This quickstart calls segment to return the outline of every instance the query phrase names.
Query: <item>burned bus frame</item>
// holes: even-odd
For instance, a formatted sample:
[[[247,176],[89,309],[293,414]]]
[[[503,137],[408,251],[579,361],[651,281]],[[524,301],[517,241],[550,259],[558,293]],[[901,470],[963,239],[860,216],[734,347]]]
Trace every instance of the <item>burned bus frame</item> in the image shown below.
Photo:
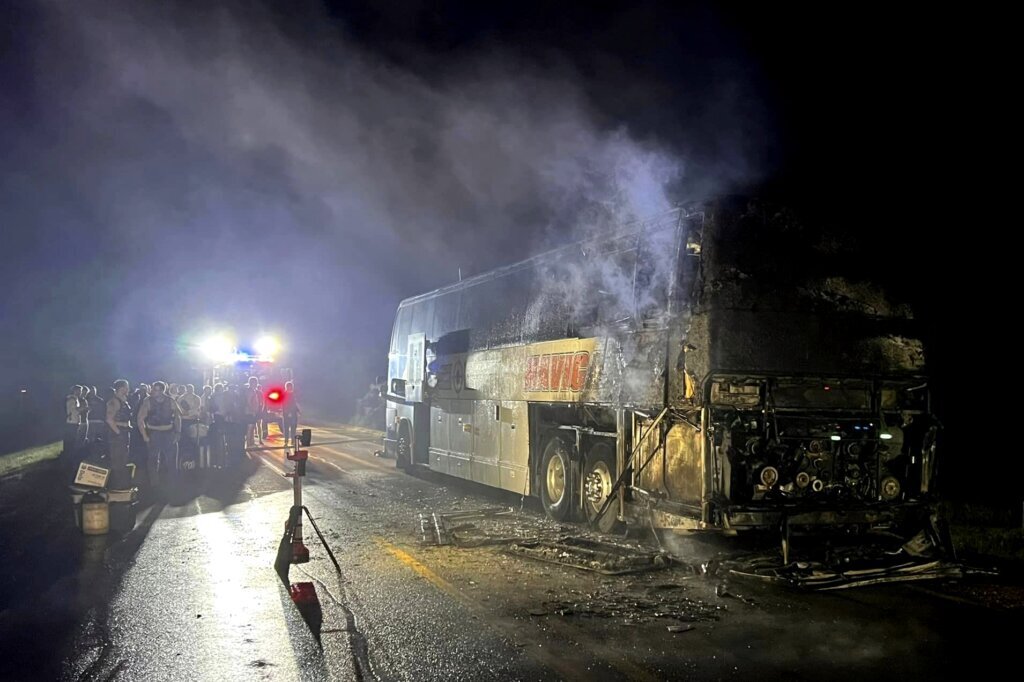
[[[843,269],[858,257],[809,244],[790,214],[747,202],[723,202],[682,209],[403,301],[398,308],[389,354],[386,449],[401,467],[420,467],[539,498],[549,516],[561,520],[584,517],[605,532],[624,522],[664,529],[725,532],[792,525],[872,527],[927,508],[934,473],[937,424],[931,414],[923,349],[909,309],[889,302],[882,287],[847,277]]]

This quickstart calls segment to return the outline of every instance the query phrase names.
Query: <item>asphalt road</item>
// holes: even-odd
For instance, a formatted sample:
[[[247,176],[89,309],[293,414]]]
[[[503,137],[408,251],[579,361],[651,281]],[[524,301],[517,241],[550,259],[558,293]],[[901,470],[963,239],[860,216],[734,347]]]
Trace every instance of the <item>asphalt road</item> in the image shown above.
[[[627,576],[608,576],[510,555],[506,543],[467,548],[424,544],[417,514],[509,505],[515,513],[477,524],[500,535],[558,534],[580,530],[549,523],[534,502],[432,474],[413,476],[395,470],[393,461],[373,457],[379,441],[371,432],[336,425],[314,427],[314,441],[350,441],[312,448],[304,498],[340,562],[340,575],[306,526],[311,562],[291,568],[291,581],[313,581],[322,607],[311,617],[300,614],[271,566],[293,496],[281,450],[266,450],[241,474],[202,482],[169,503],[145,508],[135,531],[124,538],[58,536],[75,558],[71,570],[25,572],[29,593],[8,589],[0,619],[3,653],[0,677],[14,679],[176,680],[297,679],[430,680],[551,679],[946,679],[960,672],[976,674],[1016,661],[1024,611],[1011,602],[991,603],[993,590],[1013,594],[1013,585],[893,584],[832,593],[808,593],[711,575],[681,566]],[[685,540],[672,548],[695,566],[722,554],[745,550],[742,541]]]

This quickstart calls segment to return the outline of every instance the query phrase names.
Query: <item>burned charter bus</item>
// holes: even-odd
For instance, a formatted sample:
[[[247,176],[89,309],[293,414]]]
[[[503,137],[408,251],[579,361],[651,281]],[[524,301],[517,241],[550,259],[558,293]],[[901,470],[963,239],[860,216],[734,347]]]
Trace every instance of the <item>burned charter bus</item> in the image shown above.
[[[402,467],[421,467],[538,498],[554,519],[586,518],[607,532],[620,523],[639,523],[661,529],[735,531],[788,524],[869,528],[924,508],[933,476],[936,424],[930,413],[923,349],[909,308],[890,301],[872,271],[870,255],[861,258],[845,236],[805,231],[788,213],[745,202],[722,202],[672,212],[613,234],[584,241],[401,302],[390,345],[386,448]]]

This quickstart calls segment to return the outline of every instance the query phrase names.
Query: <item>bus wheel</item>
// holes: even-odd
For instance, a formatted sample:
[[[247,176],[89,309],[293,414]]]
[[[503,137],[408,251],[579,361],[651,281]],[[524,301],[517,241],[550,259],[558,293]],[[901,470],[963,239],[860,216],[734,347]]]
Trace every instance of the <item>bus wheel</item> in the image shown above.
[[[548,516],[557,521],[564,521],[569,518],[572,506],[572,470],[569,445],[560,437],[556,436],[549,439],[544,447],[540,472],[540,487],[542,504]]]
[[[593,524],[598,514],[611,492],[615,481],[614,449],[608,442],[598,442],[588,451],[583,480],[584,509],[588,521]],[[617,518],[617,503],[611,502],[604,514],[596,523],[596,527],[600,532],[611,533],[618,529],[620,524]]]
[[[404,423],[400,427],[398,440],[396,446],[396,468],[407,470],[411,468],[412,459],[411,458],[411,445],[408,428]]]

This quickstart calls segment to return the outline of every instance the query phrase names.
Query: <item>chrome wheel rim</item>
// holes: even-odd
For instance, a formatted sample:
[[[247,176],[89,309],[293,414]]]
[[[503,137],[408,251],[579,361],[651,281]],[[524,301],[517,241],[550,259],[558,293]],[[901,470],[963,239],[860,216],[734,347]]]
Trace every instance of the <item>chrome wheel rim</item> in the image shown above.
[[[557,449],[558,454],[549,460],[545,477],[547,494],[549,499],[553,505],[558,505],[565,494],[565,466],[564,466],[561,448]]]
[[[610,470],[605,461],[598,461],[593,466],[591,470],[586,477],[584,482],[586,498],[594,507],[598,508],[609,495],[613,484]]]

